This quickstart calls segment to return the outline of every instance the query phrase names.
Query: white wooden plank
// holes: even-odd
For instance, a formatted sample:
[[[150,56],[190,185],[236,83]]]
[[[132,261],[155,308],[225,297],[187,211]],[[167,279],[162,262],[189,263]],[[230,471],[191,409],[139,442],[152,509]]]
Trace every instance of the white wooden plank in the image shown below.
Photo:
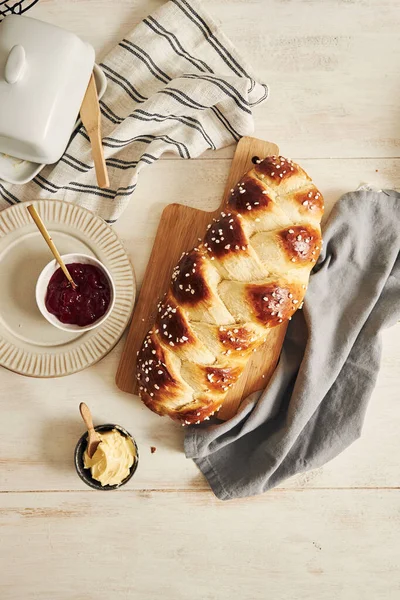
[[[26,379],[5,371],[1,372],[1,388],[0,411],[3,423],[0,460],[0,490],[84,490],[85,486],[76,475],[73,463],[74,446],[84,429],[78,413],[79,401],[85,401],[92,408],[96,423],[115,422],[127,428],[135,437],[139,445],[140,461],[138,471],[128,485],[129,489],[207,489],[208,485],[193,463],[185,458],[182,452],[183,429],[166,418],[162,419],[143,406],[138,398],[121,392],[115,388],[114,379],[120,352],[116,350],[100,363],[85,372],[64,379],[44,381]],[[396,327],[384,335],[385,349],[379,381],[371,401],[362,438],[332,462],[322,468],[294,478],[281,485],[286,488],[380,487],[398,487],[398,457],[400,453],[400,442],[398,431],[400,408],[398,401],[398,374],[400,367],[400,341]],[[150,451],[151,446],[158,448],[153,455]]]
[[[168,204],[176,202],[192,206],[204,210],[213,210],[220,204],[231,161],[227,159],[215,160],[205,159],[201,161],[161,161],[142,171],[137,189],[124,216],[115,226],[117,231],[123,240],[135,266],[138,282],[142,279],[163,208]],[[357,188],[360,184],[369,183],[378,188],[389,188],[400,189],[400,160],[366,159],[301,159],[292,156],[305,168],[325,196],[326,214],[341,195]],[[283,155],[290,156],[287,146],[281,145],[280,150]]]
[[[261,80],[270,84],[271,93],[269,101],[256,109],[256,135],[270,139],[285,147],[288,154],[304,157],[387,157],[399,156],[400,144],[399,130],[398,75],[400,71],[400,13],[397,0],[378,0],[345,2],[337,0],[300,0],[283,2],[279,0],[253,0],[249,3],[238,0],[204,0],[203,5],[216,19]],[[67,3],[60,0],[42,0],[30,14],[73,30],[94,44],[100,58],[143,18],[163,4],[161,0],[135,1],[82,0]],[[231,148],[222,155],[231,156]]]
[[[209,0],[206,5],[219,19],[225,31],[239,49],[249,57],[256,73],[271,86],[270,101],[256,109],[256,134],[261,137],[271,137],[279,145],[286,144],[288,153],[302,157],[399,156],[398,116],[399,110],[396,98],[396,82],[400,64],[399,26],[400,18],[397,0],[350,1],[330,0],[322,2],[306,0],[283,2],[279,0],[252,2],[221,0],[217,2]]]
[[[334,600],[398,600],[400,589],[400,567],[398,545],[400,491],[350,491],[333,490],[321,492],[272,492],[259,499],[221,504],[208,493],[131,493],[9,494],[0,494],[0,518],[2,554],[2,572],[0,594],[2,600],[32,600],[48,598],[52,600],[120,600],[124,599],[151,600],[162,597],[166,600],[228,600],[237,595],[253,600],[264,600],[269,597],[285,600]]]
[[[165,0],[112,0],[74,0],[67,2],[63,0],[42,0],[29,11],[29,16],[40,19],[58,26],[71,30],[92,44],[96,51],[96,55],[100,59],[110,50],[143,19],[163,4]]]

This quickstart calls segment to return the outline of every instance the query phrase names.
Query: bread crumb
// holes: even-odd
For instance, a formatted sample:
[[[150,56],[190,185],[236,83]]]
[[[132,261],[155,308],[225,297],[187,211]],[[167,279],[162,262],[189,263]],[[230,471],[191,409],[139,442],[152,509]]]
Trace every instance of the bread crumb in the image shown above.
[[[151,446],[150,449],[152,454],[156,452],[156,448],[155,446]]]

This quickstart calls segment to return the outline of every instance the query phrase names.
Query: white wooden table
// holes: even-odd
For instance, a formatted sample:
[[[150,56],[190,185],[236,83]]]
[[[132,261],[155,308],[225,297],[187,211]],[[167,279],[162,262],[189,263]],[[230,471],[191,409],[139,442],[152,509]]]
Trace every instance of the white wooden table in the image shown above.
[[[182,428],[149,412],[135,397],[119,392],[114,383],[122,342],[105,360],[86,371],[61,380],[28,379],[0,370],[0,600],[120,600],[124,599],[223,600],[239,596],[251,600],[274,598],[281,600],[394,600],[400,598],[400,402],[400,333],[396,327],[385,333],[381,373],[367,416],[362,439],[326,467],[292,479],[283,486],[255,499],[224,503],[217,501],[194,465],[182,453]],[[229,36],[271,88],[270,100],[256,110],[256,136],[279,143],[282,153],[300,160],[332,205],[340,194],[366,182],[400,189],[400,12],[398,0],[203,0],[206,7],[221,23]],[[162,208],[173,200],[212,210],[220,200],[233,149],[227,149],[195,161],[163,160],[143,173],[134,199],[116,227],[134,263],[140,283]],[[136,436],[140,449],[140,467],[129,485],[117,493],[92,492],[77,478],[72,461],[73,448],[82,431],[77,405],[83,400],[91,406],[97,422],[119,422]],[[87,38],[101,55],[153,9],[162,4],[161,0],[43,0],[30,14],[64,26]]]

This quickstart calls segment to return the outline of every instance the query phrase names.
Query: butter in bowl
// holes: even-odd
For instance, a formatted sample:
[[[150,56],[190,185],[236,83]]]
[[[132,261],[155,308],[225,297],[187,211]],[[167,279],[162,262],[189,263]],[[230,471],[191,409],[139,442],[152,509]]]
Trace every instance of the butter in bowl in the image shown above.
[[[105,424],[93,428],[100,437],[99,443],[93,455],[89,458],[88,451],[88,436],[86,432],[79,440],[75,450],[75,467],[80,478],[89,486],[95,489],[106,491],[118,489],[129,481],[137,469],[139,458],[137,445],[133,437],[121,426],[114,424]]]

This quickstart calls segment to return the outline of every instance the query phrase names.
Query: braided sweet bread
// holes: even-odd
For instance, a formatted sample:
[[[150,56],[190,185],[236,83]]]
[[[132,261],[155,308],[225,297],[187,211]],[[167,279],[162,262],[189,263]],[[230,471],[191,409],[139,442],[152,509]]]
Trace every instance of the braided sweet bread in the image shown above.
[[[323,198],[308,176],[298,165],[282,157],[272,156],[260,161],[241,180],[231,192],[225,212],[209,226],[202,243],[189,252],[183,254],[173,273],[169,290],[159,306],[155,324],[146,337],[138,354],[137,369],[140,397],[150,409],[186,424],[200,423],[220,408],[227,393],[241,375],[250,356],[265,340],[268,329],[284,322],[301,306],[311,270],[318,257],[322,243],[320,225],[323,212]]]

